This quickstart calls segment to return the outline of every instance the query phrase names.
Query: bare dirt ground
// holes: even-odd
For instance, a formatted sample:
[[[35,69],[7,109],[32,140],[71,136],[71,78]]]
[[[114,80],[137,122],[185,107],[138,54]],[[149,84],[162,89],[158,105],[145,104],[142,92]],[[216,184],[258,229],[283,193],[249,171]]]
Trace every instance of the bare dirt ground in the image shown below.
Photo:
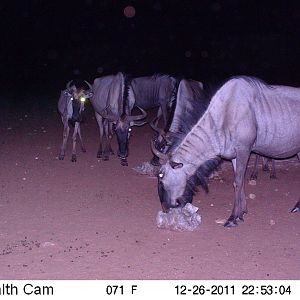
[[[62,124],[56,112],[54,100],[50,108],[36,103],[20,112],[14,112],[12,106],[7,106],[0,122],[1,160],[0,183],[0,279],[300,279],[300,214],[291,214],[290,210],[299,198],[300,164],[294,159],[277,163],[277,180],[270,180],[268,175],[260,170],[257,185],[249,185],[248,181],[252,167],[248,168],[246,190],[247,195],[254,194],[248,201],[249,212],[244,221],[234,228],[226,229],[217,222],[230,216],[233,202],[232,171],[229,163],[224,163],[220,178],[209,181],[210,194],[200,191],[194,199],[193,204],[199,207],[202,223],[199,230],[192,232],[177,232],[158,229],[155,222],[156,215],[161,208],[158,200],[156,179],[136,173],[132,168],[138,166],[151,158],[149,143],[153,133],[149,127],[134,128],[130,144],[129,167],[122,167],[116,155],[106,162],[97,159],[98,131],[95,120],[91,118],[83,125],[82,130],[86,143],[87,153],[78,152],[78,162],[71,163],[71,147],[70,143],[64,162],[57,159],[62,135]]]

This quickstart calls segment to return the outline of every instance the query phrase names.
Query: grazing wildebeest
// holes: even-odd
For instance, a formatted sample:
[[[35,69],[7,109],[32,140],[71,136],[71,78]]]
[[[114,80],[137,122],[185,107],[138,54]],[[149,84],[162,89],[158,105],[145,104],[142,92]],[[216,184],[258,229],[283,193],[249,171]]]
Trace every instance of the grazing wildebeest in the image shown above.
[[[76,139],[78,134],[81,144],[81,148],[84,153],[86,151],[83,142],[80,128],[80,124],[83,120],[83,114],[85,107],[85,101],[93,95],[92,91],[92,87],[87,81],[71,80],[66,84],[66,89],[61,92],[58,103],[58,110],[61,116],[64,128],[63,131],[63,140],[59,157],[60,160],[63,160],[65,155],[66,145],[69,134],[70,128],[70,124],[73,128],[74,126],[73,139],[72,158],[72,162],[76,162]]]
[[[181,132],[185,128],[186,119],[192,127],[199,119],[202,116],[206,109],[209,101],[207,96],[203,89],[203,85],[201,82],[193,80],[182,79],[179,84],[177,93],[175,101],[173,101],[170,114],[166,128],[159,128],[154,124],[156,119],[150,122],[151,127],[158,133],[158,135],[154,142],[154,147],[161,152],[166,153],[169,149],[172,144],[172,137],[174,133]],[[158,159],[155,164],[159,165]],[[152,163],[154,160],[152,158]]]
[[[235,198],[233,210],[224,227],[230,227],[236,225],[238,220],[243,220],[247,207],[244,185],[245,173],[251,151],[260,155],[276,159],[288,158],[300,152],[300,88],[282,86],[268,85],[256,78],[241,76],[229,80],[215,93],[205,113],[196,124],[172,150],[168,155],[160,154],[161,159],[165,159],[165,163],[161,168],[158,177],[158,188],[160,200],[163,208],[167,210],[172,207],[183,206],[192,199],[197,183],[207,189],[205,177],[217,167],[222,157],[232,161],[235,176],[234,181]],[[291,211],[295,212],[300,210],[300,202],[299,200]]]
[[[129,81],[128,92],[128,101],[130,106],[136,105],[146,110],[158,107],[157,119],[158,118],[163,115],[164,126],[166,126],[168,119],[168,111],[172,103],[175,99],[179,82],[177,79],[171,76],[163,74],[156,74],[152,76],[147,76],[134,78]]]
[[[157,116],[155,119],[156,126],[160,117],[163,116],[163,127],[166,127],[169,119],[171,107],[174,102],[176,97],[179,80],[171,76],[163,74],[156,74],[152,76],[147,76],[134,78],[128,81],[127,88],[128,89],[127,98],[126,102],[127,102],[130,110],[135,105],[142,108],[146,110],[152,109],[158,107]],[[151,161],[156,166],[158,159],[153,157]],[[123,140],[123,144],[126,144],[126,140]],[[124,128],[129,128],[129,126],[124,126]],[[126,137],[125,133],[123,136]]]
[[[146,117],[146,112],[141,109],[142,114],[134,116],[131,115],[132,107],[129,107],[126,100],[126,96],[127,90],[125,86],[126,80],[126,75],[120,72],[115,75],[110,75],[94,79],[93,90],[94,94],[91,100],[95,113],[96,119],[98,123],[100,136],[100,142],[97,157],[105,160],[109,160],[109,154],[113,154],[110,142],[113,135],[113,131],[112,128],[115,123],[115,131],[117,136],[119,147],[118,155],[121,159],[121,165],[127,165],[128,147],[128,142],[130,133],[128,128],[125,126],[139,126],[144,123],[140,121]]]

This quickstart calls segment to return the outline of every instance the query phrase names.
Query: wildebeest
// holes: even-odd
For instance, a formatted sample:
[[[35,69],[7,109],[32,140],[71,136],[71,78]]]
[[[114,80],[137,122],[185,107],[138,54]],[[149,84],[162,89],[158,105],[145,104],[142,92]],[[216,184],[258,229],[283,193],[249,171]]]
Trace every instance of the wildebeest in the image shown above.
[[[141,109],[142,113],[136,116],[132,116],[131,113],[133,106],[128,106],[125,97],[127,91],[125,86],[126,80],[126,74],[120,72],[115,75],[110,75],[94,79],[93,90],[94,94],[91,100],[95,113],[96,119],[98,123],[100,136],[100,142],[97,157],[105,160],[109,160],[109,154],[113,154],[110,141],[113,135],[113,124],[115,124],[115,131],[117,136],[119,147],[118,155],[121,159],[121,165],[127,165],[128,145],[127,147],[130,132],[129,131],[129,126],[138,126],[142,124],[140,120],[144,119],[147,115],[146,112]]]
[[[161,158],[165,159],[165,163],[161,168],[158,177],[158,187],[160,200],[163,207],[167,210],[171,207],[184,206],[187,202],[191,202],[197,183],[207,189],[206,177],[217,167],[222,158],[232,161],[234,172],[234,185],[235,195],[234,206],[231,214],[224,226],[229,227],[236,225],[239,220],[243,220],[247,207],[244,185],[245,174],[250,154],[252,151],[260,155],[276,159],[288,158],[300,152],[300,88],[282,86],[268,85],[257,78],[242,76],[229,79],[213,96],[206,112],[178,144],[170,151],[169,155],[161,154]],[[300,202],[299,200],[291,211],[295,212],[300,209]]]
[[[174,102],[176,97],[179,80],[169,75],[163,74],[156,74],[152,76],[147,76],[132,78],[128,81],[127,87],[128,91],[126,99],[129,107],[131,108],[135,105],[142,108],[146,110],[152,109],[158,107],[157,116],[155,119],[155,126],[162,115],[163,118],[163,127],[166,128],[169,119],[171,108]],[[155,165],[157,160],[154,157],[151,162]],[[125,139],[122,144],[128,144]],[[123,134],[124,138],[127,135]]]
[[[159,128],[154,124],[155,119],[150,123],[151,127],[159,134],[155,140],[154,145],[156,149],[165,153],[167,152],[172,144],[172,140],[173,134],[178,132],[182,132],[185,127],[185,123],[188,121],[191,127],[195,124],[203,114],[207,107],[208,103],[208,98],[206,94],[203,89],[203,85],[201,82],[193,80],[182,79],[179,84],[177,93],[175,101],[173,101],[170,113],[167,124],[164,128]],[[157,165],[159,165],[159,161],[151,160]]]
[[[85,107],[85,101],[93,95],[92,90],[92,86],[86,81],[75,80],[71,80],[66,84],[66,89],[61,92],[58,103],[58,111],[61,116],[64,128],[63,131],[63,140],[59,157],[60,160],[63,160],[65,155],[66,145],[69,134],[70,128],[70,124],[73,128],[74,126],[73,139],[72,158],[72,162],[76,162],[76,139],[78,134],[81,144],[81,148],[84,153],[86,151],[83,142],[81,133],[80,124],[83,120],[83,114]]]

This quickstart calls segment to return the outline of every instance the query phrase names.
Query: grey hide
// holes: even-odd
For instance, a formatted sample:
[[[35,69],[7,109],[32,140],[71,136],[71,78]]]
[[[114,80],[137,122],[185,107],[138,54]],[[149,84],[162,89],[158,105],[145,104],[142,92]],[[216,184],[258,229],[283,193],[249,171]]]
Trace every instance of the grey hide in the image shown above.
[[[231,160],[234,168],[234,189],[235,193],[234,206],[231,214],[224,226],[229,227],[236,225],[238,220],[243,220],[244,215],[247,211],[247,206],[244,185],[244,179],[248,161],[251,151],[261,155],[277,159],[288,158],[297,154],[300,150],[300,88],[284,86],[270,86],[255,78],[243,76],[234,78],[225,83],[214,95],[206,111],[202,117],[169,156],[165,156],[166,162],[161,168],[159,175],[159,186],[160,200],[165,208],[175,207],[184,204],[186,195],[191,193],[195,185],[203,182],[203,178],[213,170],[221,158]],[[292,211],[297,212],[300,207],[300,201],[298,201]]]

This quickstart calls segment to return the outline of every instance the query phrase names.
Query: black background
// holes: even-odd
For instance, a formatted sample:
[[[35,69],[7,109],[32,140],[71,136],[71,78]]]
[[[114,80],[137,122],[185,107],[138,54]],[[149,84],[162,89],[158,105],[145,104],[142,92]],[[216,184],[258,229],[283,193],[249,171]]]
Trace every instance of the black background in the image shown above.
[[[230,76],[243,74],[256,76],[270,83],[300,86],[300,4],[296,1],[201,0],[197,1],[172,0],[126,1],[103,0],[67,1],[22,1],[0,1],[0,23],[1,33],[0,56],[0,82],[3,91],[18,94],[35,91],[46,93],[56,93],[65,86],[66,82],[74,78],[82,78],[93,82],[94,78],[121,71],[127,72],[134,76],[149,75],[156,73],[166,73],[200,80],[206,83],[225,79]],[[136,13],[134,17],[129,18],[124,15],[124,8],[129,5],[134,6]]]

